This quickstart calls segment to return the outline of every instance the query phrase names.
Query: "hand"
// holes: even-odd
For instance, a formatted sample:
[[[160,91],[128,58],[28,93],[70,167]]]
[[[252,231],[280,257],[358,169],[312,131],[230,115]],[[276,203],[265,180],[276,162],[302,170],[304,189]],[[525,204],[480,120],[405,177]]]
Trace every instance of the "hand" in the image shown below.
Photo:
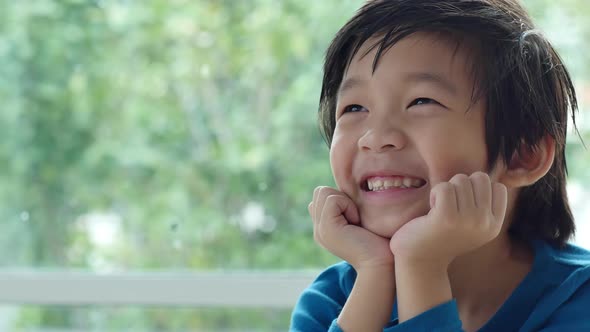
[[[345,194],[335,189],[323,186],[315,189],[313,195],[313,199],[308,208],[314,224],[314,238],[316,242],[335,255],[348,262],[357,270],[366,268],[393,267],[393,255],[389,248],[388,239],[379,236],[361,227],[359,212],[353,201]]]
[[[403,226],[395,233],[390,242],[390,247],[396,258],[396,262],[402,260],[408,264],[422,264],[448,267],[454,258],[482,246],[496,237],[501,230],[507,206],[507,191],[505,186],[499,183],[492,183],[488,175],[481,172],[477,172],[469,176],[462,174],[455,175],[449,182],[440,183],[433,187],[430,194],[430,201],[431,209],[427,215],[412,220]]]

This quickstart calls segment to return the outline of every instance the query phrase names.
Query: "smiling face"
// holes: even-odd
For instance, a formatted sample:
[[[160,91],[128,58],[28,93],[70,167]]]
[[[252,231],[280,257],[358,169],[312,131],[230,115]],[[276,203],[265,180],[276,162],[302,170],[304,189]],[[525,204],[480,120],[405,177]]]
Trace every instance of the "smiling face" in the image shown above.
[[[472,53],[462,45],[457,49],[457,44],[436,34],[416,33],[401,40],[382,55],[374,73],[372,64],[378,47],[363,56],[378,39],[369,39],[354,57],[342,80],[336,106],[336,124],[330,150],[330,159],[333,175],[338,188],[352,199],[358,206],[363,227],[388,239],[405,223],[417,217],[427,214],[430,209],[429,198],[431,188],[438,183],[447,181],[457,173],[470,174],[487,169],[487,153],[485,141],[484,104],[481,100],[472,105],[474,81],[470,73]]]

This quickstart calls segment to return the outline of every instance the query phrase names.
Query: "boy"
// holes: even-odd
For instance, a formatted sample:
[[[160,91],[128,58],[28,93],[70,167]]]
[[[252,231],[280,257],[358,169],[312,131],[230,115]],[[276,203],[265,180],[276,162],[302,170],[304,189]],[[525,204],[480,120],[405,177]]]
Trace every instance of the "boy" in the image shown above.
[[[308,208],[314,224],[314,238],[319,244],[345,261],[326,269],[302,295],[292,314],[291,331],[320,331],[590,331],[590,318],[587,314],[590,303],[590,253],[566,243],[575,230],[565,191],[566,169],[564,150],[568,110],[577,111],[575,92],[568,73],[550,43],[534,29],[530,19],[517,0],[369,0],[338,33],[327,51],[320,105],[320,122],[330,147],[330,161],[337,188],[317,187]]]

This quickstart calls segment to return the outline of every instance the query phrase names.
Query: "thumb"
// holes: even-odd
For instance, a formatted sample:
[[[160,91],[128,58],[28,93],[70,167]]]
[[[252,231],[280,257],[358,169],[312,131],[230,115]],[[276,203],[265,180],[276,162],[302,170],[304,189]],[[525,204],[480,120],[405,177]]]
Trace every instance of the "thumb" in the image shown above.
[[[346,197],[345,199],[341,200],[343,206],[340,207],[343,209],[343,214],[348,223],[355,225],[360,225],[360,216],[358,210],[358,209],[354,203],[350,198]]]
[[[431,190],[430,193],[429,199],[430,205],[430,209],[433,209],[435,207],[436,203],[436,190]]]

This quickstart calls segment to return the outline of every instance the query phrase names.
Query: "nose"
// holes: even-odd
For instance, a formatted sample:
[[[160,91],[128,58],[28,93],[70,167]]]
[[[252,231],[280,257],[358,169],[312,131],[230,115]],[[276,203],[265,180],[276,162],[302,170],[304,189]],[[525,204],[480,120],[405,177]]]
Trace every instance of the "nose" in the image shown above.
[[[363,151],[370,151],[379,153],[394,150],[400,150],[404,148],[407,142],[406,137],[402,131],[385,122],[382,122],[367,129],[365,133],[358,141],[359,149]]]

